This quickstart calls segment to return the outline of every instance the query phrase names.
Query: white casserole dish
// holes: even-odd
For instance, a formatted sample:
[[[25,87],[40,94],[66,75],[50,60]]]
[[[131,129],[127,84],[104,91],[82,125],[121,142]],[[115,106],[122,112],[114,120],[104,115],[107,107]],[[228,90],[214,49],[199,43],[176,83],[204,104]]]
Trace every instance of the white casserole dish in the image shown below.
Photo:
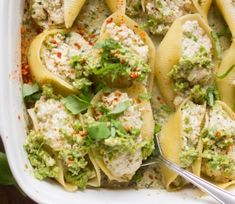
[[[0,131],[12,172],[16,180],[24,192],[35,201],[39,203],[50,203],[63,204],[67,203],[71,204],[76,203],[88,204],[101,203],[136,203],[134,204],[143,203],[181,203],[179,204],[188,203],[192,204],[201,203],[213,203],[213,200],[206,196],[200,197],[199,191],[190,189],[172,193],[167,192],[164,190],[152,190],[148,189],[144,190],[115,190],[93,189],[71,193],[67,192],[58,185],[45,181],[38,181],[33,175],[25,152],[23,146],[26,134],[26,124],[24,118],[24,108],[21,93],[20,54],[20,27],[23,11],[23,0],[0,0],[0,42],[1,46],[0,51],[0,89]]]

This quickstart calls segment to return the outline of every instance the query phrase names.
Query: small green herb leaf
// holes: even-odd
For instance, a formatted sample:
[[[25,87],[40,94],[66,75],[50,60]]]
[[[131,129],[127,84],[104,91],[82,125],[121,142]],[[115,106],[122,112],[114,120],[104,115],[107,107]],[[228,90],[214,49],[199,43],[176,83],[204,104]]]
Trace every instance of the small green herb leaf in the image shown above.
[[[69,111],[74,115],[76,115],[86,110],[87,110],[90,105],[90,103],[89,102],[84,100],[80,98],[75,95],[71,95],[67,97],[62,99],[62,102]]]
[[[151,96],[147,93],[143,93],[139,95],[139,99],[144,100],[150,100],[151,98]]]
[[[6,155],[4,153],[0,152],[0,184],[3,185],[16,185],[15,179],[14,178],[10,170],[7,160]]]
[[[98,141],[104,139],[105,139],[111,136],[111,134],[110,130],[105,122],[96,122],[88,126],[88,133],[89,137],[93,139]]]
[[[212,31],[211,34],[211,36],[213,40],[215,45],[216,55],[217,60],[221,61],[222,57],[222,51],[220,43],[219,38],[216,33],[217,32]]]
[[[80,64],[80,67],[83,61],[81,57],[76,55],[75,56],[74,55],[70,61],[70,63],[69,63],[72,68],[77,68]]]
[[[131,104],[132,103],[128,100],[126,101],[125,101],[117,105],[113,110],[108,113],[110,114],[118,114],[126,110]]]
[[[207,89],[207,104],[212,107],[213,106],[214,106],[216,98],[216,94],[215,91],[216,93],[215,87],[211,86],[210,85]]]
[[[29,84],[23,84],[22,90],[23,98],[30,96],[32,96],[34,94],[39,92],[40,90],[39,86],[37,85],[39,84],[31,84],[33,85]]]
[[[235,68],[235,64],[232,65],[232,66],[227,69],[224,73],[218,76],[217,74],[217,78],[222,79],[223,79],[229,75],[231,71]]]
[[[162,125],[156,124],[154,129],[154,133],[157,134],[160,132],[162,127],[160,126]]]
[[[169,106],[165,104],[161,105],[160,109],[161,109],[167,113],[169,114],[173,113],[173,109]]]

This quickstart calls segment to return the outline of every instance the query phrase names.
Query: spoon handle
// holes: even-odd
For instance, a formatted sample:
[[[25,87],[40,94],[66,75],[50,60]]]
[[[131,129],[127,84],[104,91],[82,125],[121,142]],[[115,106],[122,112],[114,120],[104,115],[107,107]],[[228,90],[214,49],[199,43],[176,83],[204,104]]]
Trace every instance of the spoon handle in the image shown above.
[[[210,195],[220,203],[225,204],[235,204],[235,196],[219,187],[197,176],[181,168],[177,165],[170,161],[166,159],[162,156],[160,155],[158,159],[162,161],[165,165],[176,172],[181,176],[202,190]]]

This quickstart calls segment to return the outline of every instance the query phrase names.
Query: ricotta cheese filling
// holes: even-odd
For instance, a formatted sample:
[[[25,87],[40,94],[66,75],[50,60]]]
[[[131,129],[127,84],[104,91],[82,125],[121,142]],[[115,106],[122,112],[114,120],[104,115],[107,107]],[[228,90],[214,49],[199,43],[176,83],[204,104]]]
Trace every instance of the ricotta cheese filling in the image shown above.
[[[125,179],[129,179],[133,176],[135,172],[140,166],[142,162],[143,157],[142,152],[142,148],[147,145],[147,141],[143,141],[141,134],[141,129],[143,122],[141,117],[141,113],[135,101],[129,97],[127,93],[116,90],[116,91],[102,95],[101,102],[96,106],[98,107],[95,111],[95,119],[100,120],[104,114],[99,110],[106,109],[107,114],[114,112],[119,111],[110,121],[111,128],[114,123],[116,133],[112,136],[102,141],[104,147],[101,152],[103,156],[103,160],[109,170],[112,172],[113,176]]]
[[[154,34],[165,34],[168,30],[173,22],[178,18],[186,14],[191,13],[193,12],[194,8],[191,0],[147,0],[145,4],[145,11],[148,17],[148,23],[147,23],[150,28],[150,31]]]
[[[118,119],[122,124],[126,130],[128,130],[132,128],[141,129],[143,122],[141,118],[141,114],[140,110],[138,110],[137,106],[133,100],[134,99],[128,98],[130,97],[126,93],[118,91],[114,91],[116,92],[112,92],[110,95],[102,97],[102,100],[110,111],[114,110],[114,108],[115,108],[122,103],[127,102],[129,101],[131,105],[118,117]]]
[[[48,142],[49,145],[54,149],[65,148],[69,148],[71,147],[67,142],[65,135],[72,135],[76,134],[76,133],[73,127],[74,120],[73,116],[69,113],[62,103],[58,100],[52,99],[47,99],[43,97],[41,97],[41,99],[36,102],[34,109],[35,114],[37,122],[37,128],[38,130]]]
[[[141,149],[139,149],[135,152],[137,153],[131,154],[124,153],[116,155],[115,156],[111,161],[107,155],[104,155],[103,160],[107,167],[112,173],[112,175],[119,178],[122,177],[128,179],[130,179],[135,173],[139,168],[142,163],[142,154]]]
[[[83,85],[89,85],[89,81],[83,80],[81,78],[89,76],[88,75],[85,70],[83,70],[82,66],[76,66],[80,63],[79,59],[88,54],[92,48],[86,40],[79,34],[75,32],[72,32],[67,34],[59,33],[52,35],[48,36],[44,42],[42,46],[40,51],[41,57],[42,62],[46,69],[56,76],[64,80],[72,85],[76,88],[81,89]],[[83,83],[80,83],[82,80]],[[75,63],[73,63],[74,61],[75,59]],[[77,58],[77,63],[76,61]]]
[[[132,50],[146,62],[148,61],[149,50],[148,47],[138,35],[134,33],[134,31],[129,28],[124,24],[122,24],[119,26],[117,25],[113,22],[106,24],[106,32],[109,34],[111,38],[119,42],[125,46],[132,49]]]
[[[199,140],[203,124],[203,120],[205,115],[206,109],[207,108],[203,105],[197,105],[190,101],[189,101],[185,103],[181,110],[182,112],[182,131],[183,129],[182,137],[183,143],[182,148],[182,152],[180,158],[181,164],[185,167],[189,167],[195,160],[199,155],[199,153],[197,150],[196,151]]]
[[[177,107],[182,101],[183,101],[185,97],[191,95],[195,103],[203,103],[205,99],[206,89],[210,83],[212,76],[213,69],[212,54],[212,43],[206,32],[200,27],[199,23],[195,20],[187,20],[182,26],[183,33],[182,44],[182,55],[179,61],[179,63],[173,66],[170,72],[170,76],[171,76],[174,82],[174,89],[177,96],[174,102]]]
[[[208,126],[206,130],[202,136],[204,145],[204,151],[202,156],[203,158],[203,162],[202,169],[205,174],[211,177],[216,181],[225,182],[229,180],[235,178],[235,159],[234,155],[235,133],[235,122],[223,108],[218,102],[209,112],[209,117]]]
[[[32,18],[41,26],[45,28],[47,28],[54,25],[60,25],[64,24],[64,0],[32,0]]]

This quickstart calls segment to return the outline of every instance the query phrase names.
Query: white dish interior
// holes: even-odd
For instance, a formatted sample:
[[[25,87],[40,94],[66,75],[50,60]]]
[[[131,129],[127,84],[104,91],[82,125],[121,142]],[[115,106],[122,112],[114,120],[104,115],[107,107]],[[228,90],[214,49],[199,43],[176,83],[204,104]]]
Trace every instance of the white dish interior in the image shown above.
[[[1,68],[0,73],[0,85],[1,89],[0,94],[0,130],[9,162],[12,172],[23,191],[34,200],[39,203],[56,203],[58,204],[67,203],[71,204],[76,203],[103,203],[136,203],[134,204],[143,203],[189,203],[193,204],[200,203],[215,203],[212,199],[206,196],[201,197],[200,191],[196,190],[188,189],[178,192],[170,193],[163,190],[145,189],[147,190],[118,190],[96,189],[91,189],[83,191],[79,191],[72,193],[67,192],[57,184],[46,181],[38,181],[33,175],[25,152],[23,146],[26,134],[26,124],[24,118],[24,107],[21,95],[20,50],[20,27],[23,11],[23,0],[9,0],[7,1],[0,1],[0,42],[1,46],[0,53],[0,62]]]

